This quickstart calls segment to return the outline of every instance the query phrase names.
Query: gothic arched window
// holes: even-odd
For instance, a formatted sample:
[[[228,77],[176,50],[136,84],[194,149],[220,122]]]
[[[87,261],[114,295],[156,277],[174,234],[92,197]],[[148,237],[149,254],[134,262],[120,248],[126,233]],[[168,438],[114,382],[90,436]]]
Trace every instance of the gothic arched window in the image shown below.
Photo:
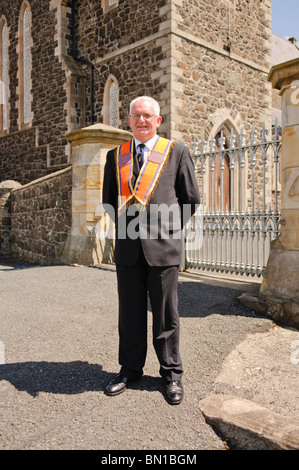
[[[118,84],[116,78],[112,75],[110,75],[106,83],[104,93],[104,98],[103,117],[104,123],[110,125],[114,127],[119,127],[119,91]]]
[[[31,110],[31,102],[30,69],[31,62],[30,43],[30,14],[28,6],[24,11],[23,20],[23,57],[24,77],[23,75],[24,83],[24,123],[30,122]]]
[[[115,82],[112,82],[110,87],[109,94],[109,116],[110,120],[109,124],[112,126],[117,127],[118,123],[118,107],[117,90],[117,86]]]
[[[18,90],[19,98],[19,128],[30,125],[32,120],[31,99],[31,13],[29,4],[25,0],[21,9],[19,23],[19,48],[18,52],[19,62],[18,74],[19,84]]]
[[[8,31],[7,24],[5,19],[1,19],[0,24],[0,81],[0,131],[8,131],[8,108],[9,104],[8,101],[9,89],[8,85],[9,81],[8,70],[9,66],[8,59]]]

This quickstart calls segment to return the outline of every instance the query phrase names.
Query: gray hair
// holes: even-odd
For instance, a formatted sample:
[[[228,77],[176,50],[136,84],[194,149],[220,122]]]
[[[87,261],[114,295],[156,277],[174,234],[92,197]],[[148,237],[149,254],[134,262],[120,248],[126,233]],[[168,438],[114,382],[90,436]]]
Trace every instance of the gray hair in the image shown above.
[[[141,99],[147,100],[152,102],[152,103],[154,107],[155,112],[157,116],[160,116],[160,108],[159,104],[156,100],[151,97],[147,96],[140,96],[131,101],[129,109],[129,113],[131,116],[131,111],[134,104]]]

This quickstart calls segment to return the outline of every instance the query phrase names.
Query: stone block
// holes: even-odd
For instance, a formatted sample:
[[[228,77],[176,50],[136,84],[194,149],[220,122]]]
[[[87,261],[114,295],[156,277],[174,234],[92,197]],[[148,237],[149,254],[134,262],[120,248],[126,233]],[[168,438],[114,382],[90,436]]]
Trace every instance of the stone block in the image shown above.
[[[299,276],[299,251],[293,250],[287,250],[273,244],[270,253],[265,273],[264,274],[260,290],[260,296],[263,300],[268,297],[292,301],[299,303],[298,274]]]
[[[243,450],[299,450],[299,426],[297,421],[285,417],[253,402],[249,400],[235,397],[228,395],[218,395],[214,394],[200,401],[199,406],[207,422],[219,430],[231,444],[238,449]]]

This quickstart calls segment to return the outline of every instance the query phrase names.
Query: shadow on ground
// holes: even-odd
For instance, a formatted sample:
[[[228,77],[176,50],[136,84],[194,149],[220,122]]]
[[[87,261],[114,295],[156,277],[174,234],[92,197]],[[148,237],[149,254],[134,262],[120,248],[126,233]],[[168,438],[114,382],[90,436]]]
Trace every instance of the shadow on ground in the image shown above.
[[[10,382],[18,391],[25,391],[35,398],[41,392],[57,394],[79,394],[90,391],[104,391],[106,385],[115,375],[115,373],[104,372],[101,365],[88,363],[83,361],[63,362],[43,362],[24,362],[0,365],[0,380],[4,380]],[[145,375],[139,380],[131,383],[129,387],[140,390],[155,391],[162,391],[160,377],[152,377]]]

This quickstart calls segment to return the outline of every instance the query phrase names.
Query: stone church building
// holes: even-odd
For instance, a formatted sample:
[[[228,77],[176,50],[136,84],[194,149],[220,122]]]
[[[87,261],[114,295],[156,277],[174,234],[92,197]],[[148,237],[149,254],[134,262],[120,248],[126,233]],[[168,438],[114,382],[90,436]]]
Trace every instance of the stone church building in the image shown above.
[[[271,126],[271,86],[266,78],[271,66],[271,0],[216,0],[212,3],[205,0],[151,0],[144,2],[137,0],[18,0],[11,2],[0,0],[1,83],[3,91],[0,121],[0,180],[11,179],[23,184],[68,165],[71,158],[69,146],[64,136],[68,132],[96,123],[105,123],[128,130],[127,118],[129,101],[140,94],[152,95],[160,102],[163,119],[161,133],[170,138],[190,144],[195,136],[199,138],[218,132],[221,127],[228,128],[233,127],[239,133],[241,124],[248,130],[253,121],[258,129],[264,121]]]
[[[71,148],[65,134],[98,123],[128,130],[128,109],[130,101],[138,95],[151,95],[160,102],[163,121],[159,130],[161,135],[187,144],[190,148],[194,138],[209,140],[211,136],[219,136],[221,131],[227,140],[232,128],[237,136],[243,127],[248,136],[253,124],[259,132],[264,124],[271,130],[272,115],[279,115],[279,101],[267,78],[273,61],[271,22],[271,0],[149,0],[145,3],[138,0],[17,0],[11,2],[0,0],[0,181],[12,180],[22,185],[70,167],[72,159]],[[282,56],[284,43],[296,55],[298,51],[296,45],[284,40],[276,43]],[[272,111],[274,100],[276,112]]]

